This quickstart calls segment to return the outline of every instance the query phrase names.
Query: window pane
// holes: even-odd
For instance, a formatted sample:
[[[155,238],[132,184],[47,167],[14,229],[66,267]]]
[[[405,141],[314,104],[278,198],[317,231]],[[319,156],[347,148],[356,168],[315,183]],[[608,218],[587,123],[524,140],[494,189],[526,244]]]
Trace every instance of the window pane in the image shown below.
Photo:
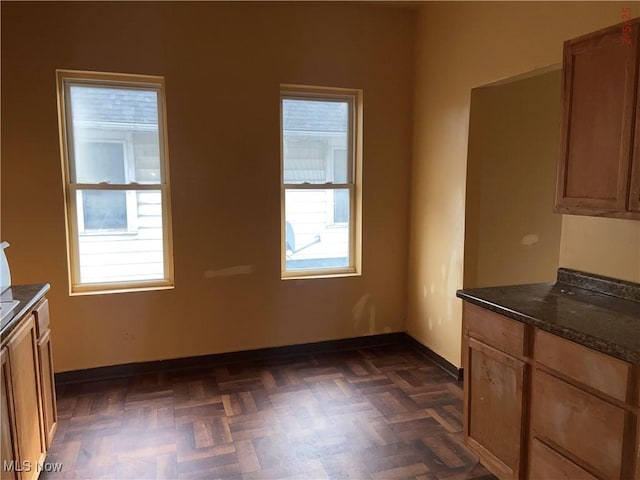
[[[336,223],[349,222],[349,189],[337,189],[333,191],[334,195],[334,222]]]
[[[349,102],[305,100],[282,99],[283,143],[283,169],[284,183],[320,183],[335,182],[333,170],[333,152],[337,149],[342,149],[346,151],[348,139],[349,117]]]
[[[93,210],[97,214],[122,207],[122,198],[126,205],[126,219],[129,226],[127,231],[105,234],[105,231],[92,231],[85,226],[85,232],[78,237],[79,249],[80,279],[81,283],[102,283],[109,282],[164,279],[162,212],[161,192],[157,190],[149,191],[93,191],[85,190],[79,192],[78,198],[84,199],[98,193],[113,197],[120,196],[118,200],[111,203],[105,200],[101,205],[102,210],[97,208]],[[78,204],[78,221],[81,225],[81,211],[87,206]]]
[[[98,183],[102,182],[119,183],[126,183],[124,151],[124,144],[112,142],[76,142],[76,176],[84,183]]]
[[[346,149],[341,148],[339,149],[333,149],[333,183],[349,183],[348,165],[347,158]]]
[[[90,230],[127,230],[127,216],[126,191],[107,191],[87,190],[82,192],[82,205],[84,225],[85,231]]]
[[[348,169],[346,149],[337,149],[333,151],[333,182],[339,184],[348,182]],[[334,222],[348,222],[349,214],[349,191],[345,189],[334,190]]]
[[[71,127],[73,131],[73,169],[76,183],[96,183],[100,182],[123,183],[133,182],[159,183],[161,179],[158,125],[158,97],[156,91],[143,89],[71,85],[69,91],[71,106]]]
[[[285,234],[287,255],[286,262],[286,271],[327,269],[345,267],[349,266],[349,237],[348,212],[345,224],[335,225],[333,219],[333,213],[334,193],[340,193],[344,190],[347,194],[347,213],[348,209],[348,189],[342,189],[337,192],[332,189],[312,190],[290,190],[285,191]]]

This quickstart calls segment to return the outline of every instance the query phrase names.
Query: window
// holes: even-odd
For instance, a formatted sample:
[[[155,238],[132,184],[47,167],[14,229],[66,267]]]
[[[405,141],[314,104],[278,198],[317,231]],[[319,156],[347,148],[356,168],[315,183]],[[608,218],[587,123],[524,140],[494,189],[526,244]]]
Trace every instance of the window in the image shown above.
[[[67,71],[58,71],[58,85],[61,143],[67,224],[70,291],[76,293],[170,287],[173,283],[169,186],[164,101],[164,80],[160,77]]]
[[[358,90],[281,86],[281,172],[282,234],[282,278],[290,278],[360,274],[361,204],[361,142],[362,92]]]

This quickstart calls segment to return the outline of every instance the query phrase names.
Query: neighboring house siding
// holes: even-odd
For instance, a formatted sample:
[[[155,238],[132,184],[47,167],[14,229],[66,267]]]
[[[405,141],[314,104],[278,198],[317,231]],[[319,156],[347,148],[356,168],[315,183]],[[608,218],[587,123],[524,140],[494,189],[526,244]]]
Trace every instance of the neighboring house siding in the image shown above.
[[[163,273],[163,247],[161,221],[162,223],[160,194],[155,192],[137,192],[137,200],[138,228],[136,233],[116,234],[84,234],[79,237],[81,276],[83,282],[89,282],[111,280],[122,280],[134,277],[140,279],[155,279],[161,277]]]
[[[288,194],[287,211],[287,216],[294,229],[296,249],[303,249],[290,257],[291,259],[326,258],[338,257],[344,254],[341,245],[348,241],[349,230],[346,224],[334,224],[327,213],[333,205],[333,191],[318,190],[302,192],[295,191]],[[315,242],[318,242],[306,248],[302,248]],[[316,241],[318,236],[321,241]]]
[[[155,279],[161,277],[163,273],[163,247],[161,221],[162,223],[160,194],[155,192],[137,192],[138,229],[136,233],[116,234],[84,234],[79,237],[81,276],[83,282],[90,282],[110,280],[122,280],[134,277],[140,279]]]

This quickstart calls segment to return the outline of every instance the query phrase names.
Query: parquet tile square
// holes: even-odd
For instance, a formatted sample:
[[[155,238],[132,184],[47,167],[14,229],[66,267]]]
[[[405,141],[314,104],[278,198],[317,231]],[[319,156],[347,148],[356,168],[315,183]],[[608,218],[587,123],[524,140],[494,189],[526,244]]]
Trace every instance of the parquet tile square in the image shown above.
[[[42,472],[41,480],[72,479],[200,479],[279,479],[344,479],[367,480],[402,479],[429,480],[495,480],[466,449],[462,442],[462,386],[407,345],[399,345],[346,352],[307,355],[192,370],[158,372],[123,379],[58,386],[59,426],[46,462],[62,462],[62,472]]]

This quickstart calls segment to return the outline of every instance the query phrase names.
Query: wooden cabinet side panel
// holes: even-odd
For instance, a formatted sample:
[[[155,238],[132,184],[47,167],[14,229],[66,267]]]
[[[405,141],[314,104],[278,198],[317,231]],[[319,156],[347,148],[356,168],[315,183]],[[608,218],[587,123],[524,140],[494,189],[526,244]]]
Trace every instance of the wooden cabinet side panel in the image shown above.
[[[13,393],[11,385],[11,374],[7,350],[4,346],[0,352],[0,361],[1,365],[0,376],[0,383],[2,390],[0,394],[1,399],[0,412],[1,431],[0,446],[1,453],[0,462],[0,480],[16,480],[20,479],[18,470],[10,467],[7,465],[19,465],[19,456],[17,450],[17,444],[14,407],[13,402]]]
[[[49,306],[47,298],[42,298],[38,303],[34,309],[34,313],[36,318],[36,330],[39,339],[43,333],[49,330],[50,319],[49,314]]]
[[[40,337],[38,342],[39,354],[39,364],[41,384],[45,440],[47,448],[50,447],[57,424],[57,411],[55,389],[50,330],[46,330]]]
[[[468,400],[470,392],[470,386],[469,375],[465,374],[463,377],[463,439],[466,441],[469,435],[469,409]],[[469,359],[469,337],[463,334],[462,345],[462,366],[464,372],[470,372]],[[463,324],[464,322],[464,316],[463,318]]]
[[[17,329],[8,342],[9,355],[12,371],[12,385],[14,396],[14,404],[18,444],[22,465],[32,467],[22,473],[22,479],[27,480],[34,480],[38,475],[37,465],[44,460],[46,450],[44,442],[43,429],[41,422],[42,417],[40,385],[35,322],[34,316],[30,315]]]
[[[611,29],[601,35],[576,42],[565,42],[564,54],[561,137],[556,198],[556,206],[569,208],[583,214],[585,210],[626,211],[628,194],[632,141],[632,128],[635,105],[635,91],[637,80],[637,43],[631,46],[623,45],[620,40],[621,32]],[[636,36],[638,27],[635,23],[633,27]]]

